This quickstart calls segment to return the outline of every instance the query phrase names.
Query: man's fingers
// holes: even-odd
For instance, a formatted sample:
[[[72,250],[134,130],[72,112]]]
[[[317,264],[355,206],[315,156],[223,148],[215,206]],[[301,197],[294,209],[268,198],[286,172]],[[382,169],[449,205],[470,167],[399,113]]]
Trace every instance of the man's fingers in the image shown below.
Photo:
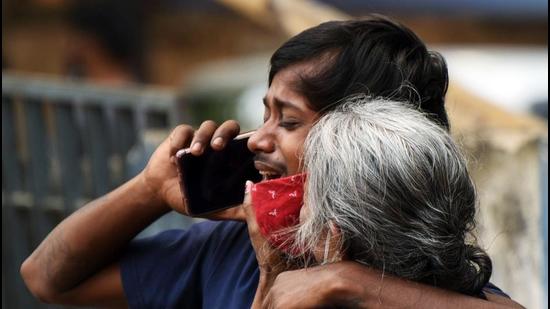
[[[172,132],[169,137],[170,141],[170,157],[174,156],[178,150],[185,148],[189,146],[194,134],[194,131],[192,127],[187,125],[178,125]]]
[[[211,146],[213,149],[218,151],[223,149],[228,142],[233,139],[239,134],[240,130],[240,126],[238,122],[234,120],[230,120],[225,122],[217,129],[213,135],[211,142]]]
[[[209,120],[202,123],[198,130],[194,131],[193,128],[187,125],[181,125],[175,128],[170,137],[170,156],[174,156],[178,150],[185,148],[190,147],[193,155],[198,156],[203,153],[209,144],[215,150],[220,150],[224,148],[227,143],[238,135],[240,131],[240,126],[237,121],[233,120],[225,121],[219,128],[214,121]]]
[[[210,120],[203,122],[199,128],[195,133],[193,140],[191,144],[191,153],[196,156],[201,155],[209,144],[215,131],[216,131],[217,125],[214,121]]]

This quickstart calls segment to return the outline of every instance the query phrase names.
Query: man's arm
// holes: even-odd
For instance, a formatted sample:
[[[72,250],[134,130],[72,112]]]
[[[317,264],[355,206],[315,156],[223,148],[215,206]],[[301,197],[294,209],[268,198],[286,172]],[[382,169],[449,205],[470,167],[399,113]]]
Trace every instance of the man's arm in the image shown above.
[[[225,141],[220,145],[213,145],[213,149],[222,149],[224,144],[239,133],[239,125],[233,121],[226,122],[219,127],[214,123],[208,120],[195,132],[191,127],[183,125],[176,128],[154,153],[143,172],[112,192],[88,204],[67,218],[56,227],[21,266],[21,274],[29,290],[37,297],[45,302],[75,305],[97,305],[104,306],[125,304],[125,300],[117,261],[124,248],[138,233],[162,215],[173,209],[181,213],[187,213],[180,191],[178,174],[174,162],[174,155],[178,150],[200,142],[201,147],[192,153],[199,156],[205,147],[219,136]],[[230,214],[221,214],[215,218],[223,218]]]
[[[100,279],[111,278],[116,279],[119,275],[118,266],[108,272],[101,271],[107,265],[116,261],[122,249],[135,235],[160,216],[170,209],[152,197],[155,195],[149,192],[144,182],[142,173],[119,188],[103,197],[96,200],[77,211],[55,228],[24,263],[21,268],[21,273],[30,291],[41,300],[46,302],[65,303],[75,304],[79,300],[73,299],[68,299],[67,294],[82,284],[86,285],[85,281],[97,273]],[[93,295],[93,291],[87,291],[94,297],[99,299],[83,299],[82,303],[101,301],[102,295]],[[103,286],[87,284],[90,288]],[[120,299],[125,295],[121,294]]]
[[[485,300],[401,279],[387,275],[383,276],[381,272],[361,265],[357,263],[347,261],[306,269],[284,272],[277,277],[263,304],[263,308],[309,308],[322,306],[331,306],[347,308],[488,308],[521,308],[523,307],[510,299],[492,294]]]

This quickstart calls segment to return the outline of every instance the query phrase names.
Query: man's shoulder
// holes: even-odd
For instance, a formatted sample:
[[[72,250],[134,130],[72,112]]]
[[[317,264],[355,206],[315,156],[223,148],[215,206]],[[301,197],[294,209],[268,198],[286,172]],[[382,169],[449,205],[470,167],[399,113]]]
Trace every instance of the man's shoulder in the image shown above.
[[[216,237],[228,237],[241,236],[246,234],[246,224],[241,222],[231,221],[215,221],[205,220],[191,225],[189,229],[185,230],[179,230],[165,231],[176,235],[180,235],[186,233],[193,235],[193,237],[205,237],[209,238]]]
[[[246,224],[234,221],[214,221],[206,220],[194,224],[186,229],[172,229],[164,231],[152,236],[136,240],[133,242],[145,246],[152,246],[179,249],[190,246],[195,247],[219,247],[220,243],[232,244],[234,245],[240,243],[245,244],[249,242]]]
[[[200,222],[199,222],[192,225],[191,228],[197,228],[206,230],[210,231],[214,233],[227,232],[241,232],[246,230],[246,223],[242,222],[234,221],[217,221],[205,220]]]
[[[247,227],[245,223],[233,221],[205,221],[193,225],[189,231],[192,236],[196,234],[195,230],[200,230],[204,238],[204,242],[209,246],[213,253],[217,251],[226,254],[225,252],[232,251],[237,248],[241,248],[244,246],[251,246]]]

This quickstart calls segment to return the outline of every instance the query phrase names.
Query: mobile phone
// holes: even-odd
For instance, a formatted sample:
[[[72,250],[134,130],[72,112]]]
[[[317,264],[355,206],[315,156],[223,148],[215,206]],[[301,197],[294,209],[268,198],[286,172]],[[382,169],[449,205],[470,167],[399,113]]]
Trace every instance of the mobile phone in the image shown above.
[[[190,153],[190,149],[182,149],[176,154],[180,179],[181,191],[190,216],[200,216],[239,205],[243,202],[245,186],[247,180],[258,182],[262,179],[259,173],[254,166],[254,154],[247,147],[248,138],[255,132],[248,132],[238,136],[227,144],[223,150],[215,151],[208,146],[202,155],[196,157]]]

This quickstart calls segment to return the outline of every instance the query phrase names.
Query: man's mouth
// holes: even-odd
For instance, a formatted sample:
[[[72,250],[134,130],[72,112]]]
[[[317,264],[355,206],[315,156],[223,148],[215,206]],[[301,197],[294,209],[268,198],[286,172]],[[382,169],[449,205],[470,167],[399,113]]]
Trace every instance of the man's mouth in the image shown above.
[[[262,177],[262,181],[272,180],[275,179],[283,177],[286,173],[279,168],[275,167],[272,165],[268,163],[266,163],[262,161],[255,161],[254,164],[256,168],[259,172]]]
[[[276,179],[281,177],[281,175],[273,173],[266,171],[259,171],[259,172],[262,177],[262,181],[264,181]]]

